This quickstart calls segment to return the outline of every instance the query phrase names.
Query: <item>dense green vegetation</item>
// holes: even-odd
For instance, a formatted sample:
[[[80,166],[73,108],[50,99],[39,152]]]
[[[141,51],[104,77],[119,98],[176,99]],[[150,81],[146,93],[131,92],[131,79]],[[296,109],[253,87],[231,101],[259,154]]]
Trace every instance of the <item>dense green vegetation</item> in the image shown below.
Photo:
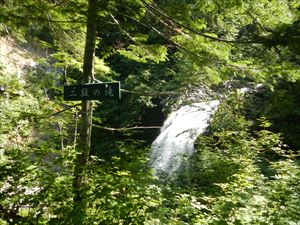
[[[300,3],[296,0],[259,0],[254,2],[249,0],[232,1],[226,0],[176,0],[154,1],[149,0],[95,1],[98,5],[96,18],[97,34],[93,80],[108,81],[122,81],[122,101],[94,101],[93,126],[91,153],[86,167],[80,202],[74,201],[74,169],[79,152],[77,148],[80,123],[80,102],[67,102],[62,99],[63,85],[81,83],[83,74],[83,62],[88,0],[1,0],[0,5],[0,38],[14,38],[20,47],[35,49],[37,66],[28,68],[22,75],[9,73],[6,64],[0,64],[0,224],[298,224],[300,220],[300,167],[299,163],[300,81]],[[209,91],[211,96],[222,96],[222,102],[212,121],[208,131],[199,136],[195,144],[195,153],[186,160],[187,164],[174,181],[161,180],[153,175],[147,164],[151,144],[168,113],[180,105],[190,103],[192,93],[200,88]],[[250,93],[241,93],[240,87],[261,87]]]

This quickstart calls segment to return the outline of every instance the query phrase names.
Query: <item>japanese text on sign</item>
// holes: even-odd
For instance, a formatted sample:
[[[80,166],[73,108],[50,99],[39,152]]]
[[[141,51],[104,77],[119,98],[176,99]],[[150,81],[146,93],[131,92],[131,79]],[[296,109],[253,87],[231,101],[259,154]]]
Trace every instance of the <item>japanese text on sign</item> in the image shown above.
[[[96,100],[113,99],[117,100],[121,98],[120,91],[120,82],[104,82],[106,83],[89,84],[85,84],[66,86],[64,88],[64,99],[67,100]]]

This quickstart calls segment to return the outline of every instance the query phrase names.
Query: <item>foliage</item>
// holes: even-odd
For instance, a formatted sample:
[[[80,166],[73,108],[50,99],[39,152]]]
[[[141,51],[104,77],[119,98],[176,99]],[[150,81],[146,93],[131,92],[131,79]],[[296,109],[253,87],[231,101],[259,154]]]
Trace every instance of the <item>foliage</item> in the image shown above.
[[[164,46],[154,45],[150,46],[137,46],[131,45],[127,48],[131,51],[120,50],[119,52],[130,59],[134,60],[138,62],[146,62],[149,60],[151,60],[157,63],[161,62],[159,61],[164,61],[166,60],[167,50]]]
[[[205,192],[205,196],[210,200],[209,208],[209,212],[207,216],[198,216],[198,223],[215,224],[280,224],[295,223],[300,219],[296,212],[299,208],[298,195],[299,191],[297,185],[299,181],[299,165],[293,153],[284,146],[279,135],[266,130],[271,124],[262,119],[261,123],[262,129],[253,135],[250,129],[249,124],[241,112],[242,107],[230,108],[231,104],[236,105],[235,101],[232,103],[223,103],[213,121],[210,133],[199,137],[197,147],[197,151],[193,159],[189,181],[191,185]]]
[[[62,84],[79,82],[82,74],[82,63],[87,5],[86,1],[5,0],[0,2],[2,14],[0,20],[1,35],[9,34],[24,42],[35,41],[49,52],[48,59],[40,59],[36,68],[31,70],[22,80],[14,74],[0,74],[0,87],[6,87],[0,94],[0,224],[76,224],[78,220],[85,224],[291,224],[299,222],[299,177],[298,139],[299,105],[299,0],[276,1],[189,0],[147,1],[97,1],[100,5],[96,20],[98,33],[95,68],[95,78],[102,81],[121,80],[124,93],[121,102],[102,102],[95,107],[94,121],[97,125],[111,127],[127,127],[139,125],[160,125],[163,119],[149,114],[164,109],[168,112],[176,100],[200,87],[206,86],[215,87],[229,80],[237,80],[243,83],[262,83],[265,90],[246,97],[239,91],[226,97],[212,121],[210,130],[198,138],[195,154],[189,159],[189,167],[180,174],[175,183],[168,183],[154,178],[147,166],[149,146],[152,136],[143,131],[120,131],[93,129],[93,149],[97,156],[91,156],[86,175],[86,183],[79,212],[74,205],[72,187],[77,132],[77,108],[61,100]],[[293,147],[292,152],[286,143]]]
[[[0,179],[1,187],[0,191],[1,223],[15,223],[27,224],[33,222],[42,224],[49,220],[56,211],[68,210],[70,198],[70,186],[72,166],[72,149],[60,152],[60,142],[64,135],[58,128],[64,127],[67,122],[63,117],[54,119],[47,115],[60,108],[53,102],[49,103],[48,97],[46,93],[46,88],[51,88],[53,79],[46,79],[47,73],[40,83],[36,81],[31,83],[36,88],[30,88],[27,83],[30,79],[22,81],[14,75],[1,73],[1,82],[5,87],[4,93],[0,96],[1,100],[0,135],[1,133],[0,148],[1,152],[0,159],[0,168],[1,166]]]
[[[298,127],[294,124],[298,124],[299,116],[299,106],[298,102],[299,96],[299,81],[295,82],[281,82],[275,86],[273,92],[267,92],[258,98],[257,102],[259,102],[260,108],[256,110],[255,116],[260,116],[268,118],[271,123],[270,129],[274,132],[278,132],[281,133],[285,143],[289,145],[293,150],[297,151],[300,147],[298,140],[299,131]]]

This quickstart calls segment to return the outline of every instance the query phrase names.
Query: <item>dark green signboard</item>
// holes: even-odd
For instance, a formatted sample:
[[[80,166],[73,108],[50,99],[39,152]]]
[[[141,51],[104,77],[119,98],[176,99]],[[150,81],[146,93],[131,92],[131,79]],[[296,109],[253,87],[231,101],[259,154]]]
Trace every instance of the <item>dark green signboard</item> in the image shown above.
[[[121,98],[120,83],[121,82],[104,82],[102,83],[85,84],[64,86],[64,100],[95,100],[99,100],[112,99],[117,100]]]

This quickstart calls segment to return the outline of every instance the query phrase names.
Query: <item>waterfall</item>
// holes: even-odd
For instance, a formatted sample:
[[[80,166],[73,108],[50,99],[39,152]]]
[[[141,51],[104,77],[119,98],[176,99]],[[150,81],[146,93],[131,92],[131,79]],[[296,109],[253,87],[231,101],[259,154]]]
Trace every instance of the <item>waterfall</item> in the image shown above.
[[[156,174],[171,177],[179,170],[184,158],[182,157],[191,155],[194,150],[194,143],[198,135],[204,132],[208,126],[213,114],[216,110],[220,102],[217,99],[212,101],[192,104],[181,107],[178,111],[172,112],[164,124],[159,135],[153,143],[150,158],[150,165],[154,170]]]

